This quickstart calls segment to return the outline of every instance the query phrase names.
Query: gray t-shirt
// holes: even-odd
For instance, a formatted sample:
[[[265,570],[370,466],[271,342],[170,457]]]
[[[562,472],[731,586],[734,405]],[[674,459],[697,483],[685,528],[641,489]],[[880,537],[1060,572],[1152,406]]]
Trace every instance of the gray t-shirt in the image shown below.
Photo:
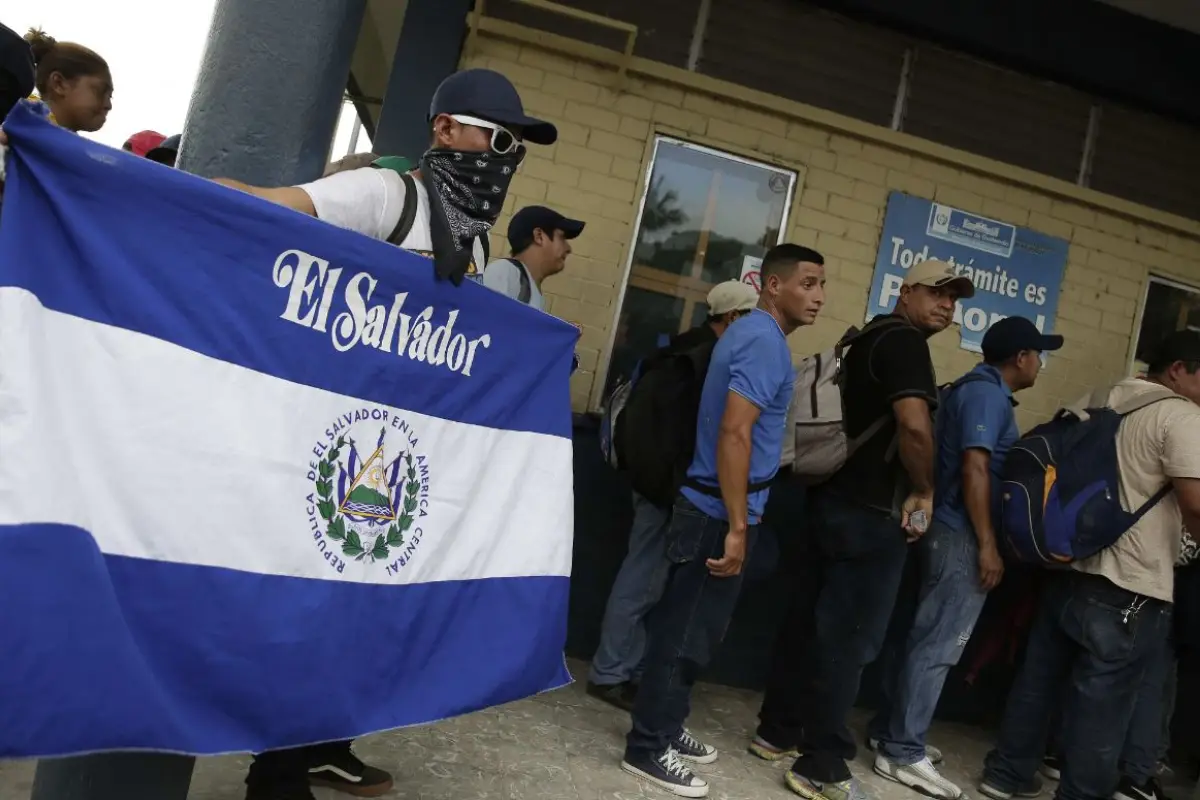
[[[527,304],[539,310],[545,311],[545,299],[526,267],[514,259],[499,259],[488,264],[484,272],[483,282],[486,287],[519,301],[521,300],[522,277],[520,272],[524,271],[529,284],[529,297]]]

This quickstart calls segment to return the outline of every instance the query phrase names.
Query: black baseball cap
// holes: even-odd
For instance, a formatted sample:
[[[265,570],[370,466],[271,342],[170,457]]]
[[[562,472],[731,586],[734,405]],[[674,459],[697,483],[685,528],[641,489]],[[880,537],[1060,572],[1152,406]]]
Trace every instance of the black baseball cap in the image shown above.
[[[1176,362],[1200,363],[1200,332],[1186,329],[1172,332],[1150,352],[1149,366],[1152,371],[1164,370]]]
[[[557,138],[557,129],[552,123],[525,115],[519,93],[506,76],[493,70],[475,68],[456,72],[442,81],[432,97],[429,115],[430,122],[440,114],[461,114],[477,117],[506,126],[520,127],[523,141],[543,145],[553,144]]]
[[[1054,334],[1042,334],[1031,320],[1023,317],[1011,316],[1000,320],[990,326],[982,339],[982,349],[985,361],[992,363],[1003,361],[1025,350],[1044,352],[1058,350],[1063,346],[1064,340],[1063,336]]]
[[[181,141],[181,134],[177,134],[165,138],[157,147],[153,148],[147,152],[145,157],[151,160],[173,167],[177,156]]]
[[[585,226],[584,222],[570,219],[551,209],[543,206],[527,206],[518,211],[509,222],[507,236],[512,252],[519,253],[532,243],[535,229],[540,229],[551,235],[556,230],[562,230],[566,239],[573,239],[579,236]]]

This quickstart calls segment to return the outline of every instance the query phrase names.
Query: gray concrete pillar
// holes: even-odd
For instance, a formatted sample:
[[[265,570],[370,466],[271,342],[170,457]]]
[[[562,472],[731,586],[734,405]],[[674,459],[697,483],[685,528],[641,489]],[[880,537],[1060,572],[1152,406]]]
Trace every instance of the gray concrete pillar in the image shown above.
[[[471,7],[471,0],[408,0],[407,7],[372,147],[375,153],[407,157],[414,162],[427,150],[430,139],[428,113],[432,97],[440,82],[457,70],[467,32],[467,15]]]
[[[37,766],[30,800],[187,800],[195,759],[186,756],[144,753],[116,753],[41,760]]]
[[[281,186],[315,179],[323,173],[338,119],[356,40],[365,12],[366,0],[218,0],[188,113],[178,165],[182,169],[207,177],[231,177],[254,185]]]

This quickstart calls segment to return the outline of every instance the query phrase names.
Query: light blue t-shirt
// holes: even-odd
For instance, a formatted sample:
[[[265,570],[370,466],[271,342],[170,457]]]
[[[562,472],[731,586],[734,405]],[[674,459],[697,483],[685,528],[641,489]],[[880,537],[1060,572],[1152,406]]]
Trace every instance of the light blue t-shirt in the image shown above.
[[[1002,465],[1011,447],[1019,437],[1019,430],[1016,424],[1012,392],[1004,382],[998,370],[985,364],[978,364],[968,375],[980,375],[982,379],[965,383],[945,393],[938,408],[936,427],[937,451],[934,517],[957,530],[971,530],[971,525],[963,497],[962,462],[964,451],[975,448],[991,453],[990,463],[993,518],[997,514]]]
[[[694,458],[687,476],[707,486],[718,487],[717,466],[717,448],[720,424],[725,411],[728,392],[737,392],[761,410],[752,431],[749,484],[763,482],[773,477],[779,466],[787,413],[794,387],[795,375],[786,338],[775,319],[766,312],[757,309],[730,325],[715,346],[701,394]],[[707,495],[685,486],[680,492],[701,511],[715,518],[729,519],[721,498]],[[748,495],[748,523],[758,524],[770,490],[764,489]]]

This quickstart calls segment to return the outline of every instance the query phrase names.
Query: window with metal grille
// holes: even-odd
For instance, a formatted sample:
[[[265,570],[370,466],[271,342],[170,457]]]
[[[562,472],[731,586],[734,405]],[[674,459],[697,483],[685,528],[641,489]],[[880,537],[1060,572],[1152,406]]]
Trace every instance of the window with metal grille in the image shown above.
[[[1200,221],[1200,190],[1196,187],[1200,174],[1200,130],[1164,118],[1111,105],[1105,105],[1101,112],[1090,175],[1089,185],[1096,190]]]
[[[909,92],[901,129],[916,136],[1073,182],[1078,178],[1092,101],[1083,93],[932,46],[918,47],[910,72]]]
[[[900,36],[838,16],[795,0],[712,0],[698,69],[703,74],[885,126],[891,123],[906,45]]]
[[[680,67],[686,66],[691,41],[701,0],[559,0],[555,0],[560,4],[635,25],[638,29],[634,55]],[[488,0],[485,7],[487,15],[588,43],[620,51],[625,48],[625,35],[621,32],[511,0]]]

